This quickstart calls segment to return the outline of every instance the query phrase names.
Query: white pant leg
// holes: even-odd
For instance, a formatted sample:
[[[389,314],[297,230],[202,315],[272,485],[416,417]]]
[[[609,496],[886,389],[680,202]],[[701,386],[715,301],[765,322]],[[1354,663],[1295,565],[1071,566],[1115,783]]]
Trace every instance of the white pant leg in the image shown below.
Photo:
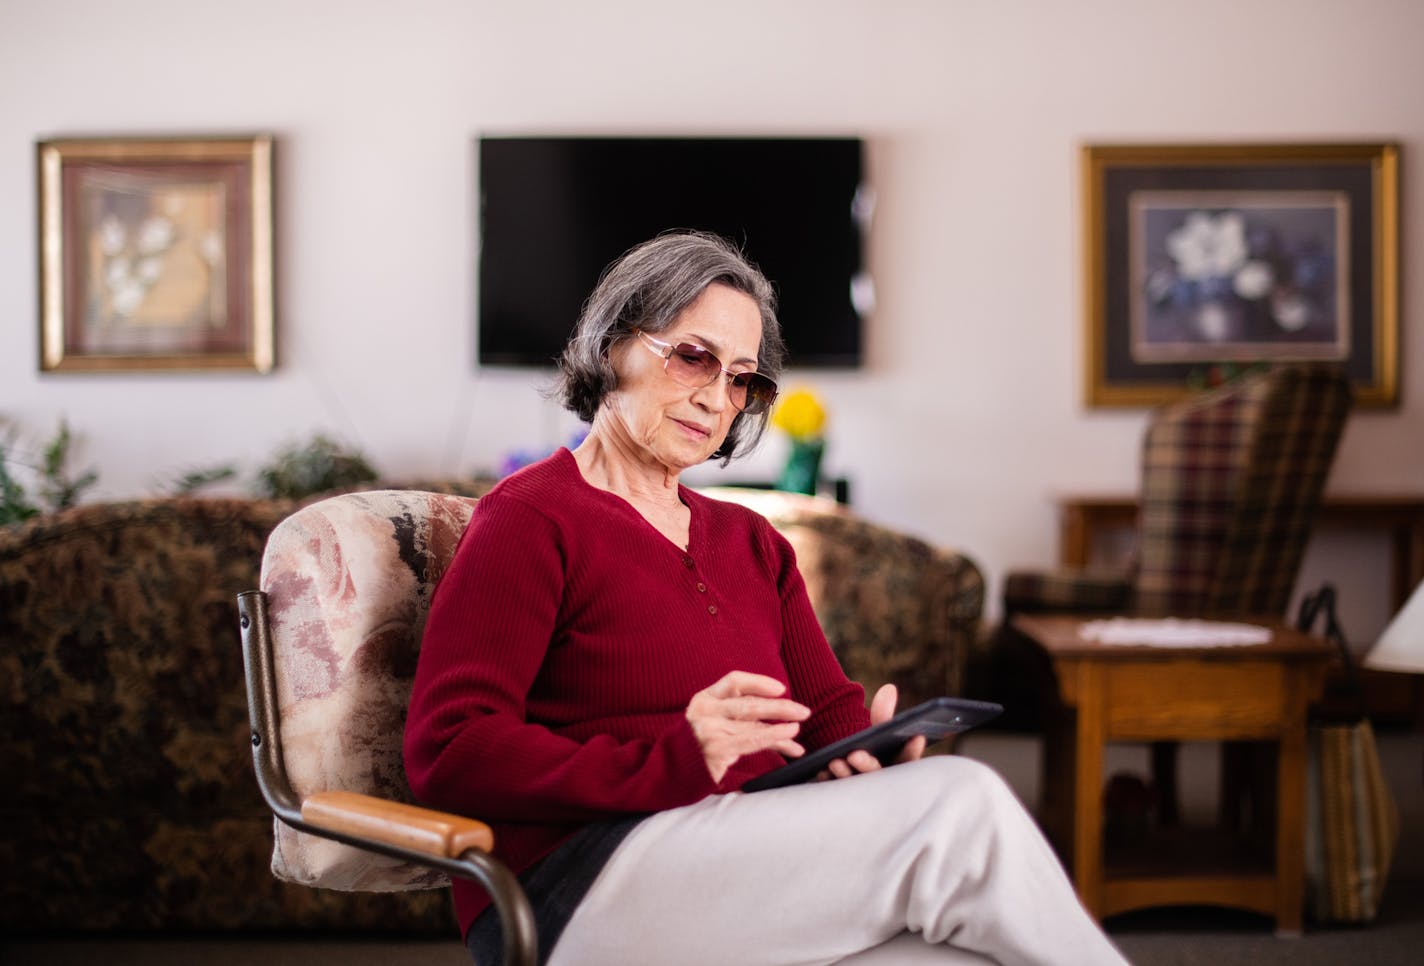
[[[993,961],[981,955],[946,944],[929,944],[919,933],[903,932],[887,942],[873,948],[838,961],[837,966],[947,966],[993,966]]]
[[[828,964],[874,949],[908,931],[930,944],[949,944],[1005,964],[1116,964],[1125,962],[1080,904],[1060,864],[1033,821],[997,774],[977,761],[955,756],[938,756],[855,778],[752,794],[723,795],[649,817],[620,845],[571,919],[550,959],[551,966],[633,964],[694,966]],[[941,950],[945,962],[964,961],[955,950]]]

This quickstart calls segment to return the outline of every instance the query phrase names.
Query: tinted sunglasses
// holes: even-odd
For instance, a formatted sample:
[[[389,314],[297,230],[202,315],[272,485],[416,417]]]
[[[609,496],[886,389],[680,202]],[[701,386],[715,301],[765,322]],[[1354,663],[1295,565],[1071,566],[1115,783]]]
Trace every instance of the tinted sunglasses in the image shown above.
[[[690,388],[701,388],[711,385],[721,374],[726,376],[729,402],[740,412],[755,415],[767,412],[776,398],[778,390],[775,382],[761,373],[753,371],[734,372],[723,367],[717,356],[703,347],[690,343],[670,343],[653,338],[641,330],[635,330],[648,349],[663,359],[665,372],[676,382]]]

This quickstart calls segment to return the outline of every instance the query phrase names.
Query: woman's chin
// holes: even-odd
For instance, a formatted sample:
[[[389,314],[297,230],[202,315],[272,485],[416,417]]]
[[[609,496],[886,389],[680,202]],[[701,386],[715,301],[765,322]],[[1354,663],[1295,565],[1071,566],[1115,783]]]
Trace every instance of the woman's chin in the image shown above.
[[[659,462],[675,472],[680,472],[693,467],[701,465],[711,458],[716,448],[706,442],[691,444],[685,442],[679,445],[666,447],[662,452],[655,454]]]

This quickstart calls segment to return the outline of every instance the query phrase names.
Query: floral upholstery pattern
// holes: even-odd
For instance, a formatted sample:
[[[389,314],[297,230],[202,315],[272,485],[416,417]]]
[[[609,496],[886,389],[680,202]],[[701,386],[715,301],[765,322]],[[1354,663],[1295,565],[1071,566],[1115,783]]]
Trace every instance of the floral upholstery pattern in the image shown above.
[[[0,532],[0,680],[0,817],[0,923],[5,928],[140,928],[163,925],[200,926],[244,919],[255,902],[273,922],[284,902],[250,870],[265,835],[261,800],[228,776],[251,770],[241,660],[228,599],[250,575],[267,533],[291,506],[230,501],[175,501],[83,507]],[[204,884],[208,876],[227,880],[213,889]],[[212,848],[214,837],[227,842],[225,851]]]
[[[235,595],[256,587],[263,548],[273,527],[299,507],[295,502],[238,498],[167,498],[86,505],[0,530],[0,848],[0,931],[313,929],[392,930],[449,935],[454,919],[445,893],[346,894],[288,884],[271,876],[272,816],[258,792],[252,761]],[[484,492],[486,485],[436,483],[448,490]]]
[[[474,506],[473,499],[414,491],[380,491],[345,495],[307,506],[281,524],[269,539],[262,565],[261,588],[268,596],[268,614],[276,678],[282,749],[291,783],[298,796],[333,788],[407,802],[413,801],[405,781],[401,747],[405,716],[431,594],[453,555]],[[297,831],[274,818],[273,874],[285,879],[344,891],[381,891],[436,888],[447,883],[443,874]]]
[[[407,798],[399,760],[400,722],[430,588],[458,536],[470,502],[433,500],[429,491],[476,497],[488,482],[407,483],[417,493],[365,494],[338,513],[330,506],[252,499],[165,499],[88,505],[0,531],[0,869],[0,930],[368,930],[451,934],[448,891],[346,892],[294,884],[271,873],[302,881],[328,866],[352,889],[387,873],[376,866],[352,867],[274,827],[253,773],[236,605],[237,593],[267,586],[271,622],[294,633],[302,658],[280,682],[284,736],[311,752],[314,768],[288,758],[289,777],[301,792],[327,782]],[[902,687],[902,704],[957,690],[982,607],[983,579],[969,558],[870,524],[828,501],[785,494],[713,490],[710,495],[750,502],[794,543],[821,623],[848,672],[870,688],[891,679]],[[343,677],[367,685],[377,667],[392,668],[391,679],[374,687],[386,708],[344,706],[332,686]],[[271,535],[284,518],[308,538],[270,547],[265,584],[258,571]],[[306,555],[337,576],[303,585],[291,569]],[[334,553],[333,528],[350,523],[367,549]],[[360,723],[343,741],[321,722],[353,710]],[[322,619],[310,616],[319,598],[343,604]],[[350,603],[381,601],[357,626]],[[371,571],[377,558],[391,564],[384,577]],[[350,750],[355,767],[332,764]]]

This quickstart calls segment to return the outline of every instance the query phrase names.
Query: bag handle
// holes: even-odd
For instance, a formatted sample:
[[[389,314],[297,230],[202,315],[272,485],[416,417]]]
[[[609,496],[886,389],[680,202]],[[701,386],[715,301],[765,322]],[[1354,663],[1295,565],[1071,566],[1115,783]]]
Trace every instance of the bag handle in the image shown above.
[[[1324,614],[1324,637],[1338,649],[1345,671],[1346,690],[1356,705],[1358,717],[1362,719],[1366,717],[1366,701],[1357,665],[1336,616],[1336,591],[1333,584],[1326,582],[1315,592],[1307,595],[1302,599],[1298,614],[1297,628],[1309,634],[1320,613]]]

